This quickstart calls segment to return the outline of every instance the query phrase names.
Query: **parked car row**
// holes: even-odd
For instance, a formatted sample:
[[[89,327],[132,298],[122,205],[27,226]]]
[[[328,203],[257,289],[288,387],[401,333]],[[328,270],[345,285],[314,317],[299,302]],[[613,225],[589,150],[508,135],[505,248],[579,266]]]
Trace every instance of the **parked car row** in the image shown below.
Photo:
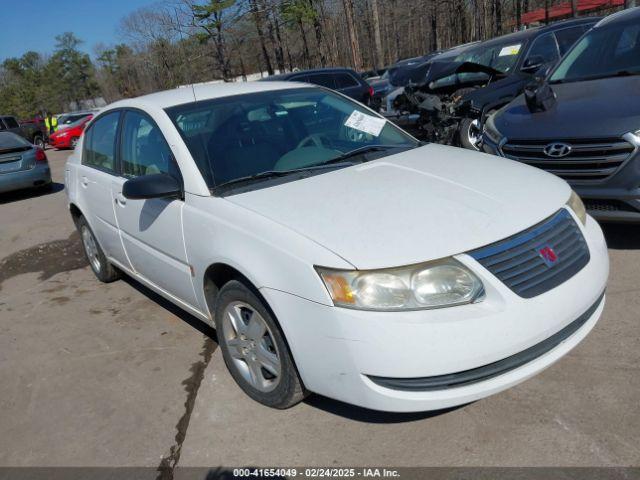
[[[482,150],[544,169],[559,176],[569,182],[585,201],[588,212],[597,219],[634,222],[640,222],[640,103],[638,96],[640,89],[640,9],[636,8],[611,15],[600,22],[582,38],[544,79],[488,119],[482,139]]]

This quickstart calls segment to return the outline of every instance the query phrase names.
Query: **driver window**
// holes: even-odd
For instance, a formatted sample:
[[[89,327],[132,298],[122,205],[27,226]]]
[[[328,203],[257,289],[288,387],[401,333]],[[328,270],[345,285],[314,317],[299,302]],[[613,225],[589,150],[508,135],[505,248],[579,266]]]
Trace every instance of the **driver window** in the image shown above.
[[[560,57],[559,55],[557,42],[553,33],[549,33],[537,38],[534,42],[523,65],[523,69],[538,63],[542,60],[542,64],[546,65],[554,63],[558,61]]]
[[[125,177],[134,177],[153,174],[164,173],[171,175],[175,178],[179,178],[179,172],[171,153],[170,149],[159,129],[150,119],[144,115],[133,111],[128,111],[125,115],[122,133],[122,143],[120,156],[122,173]]]

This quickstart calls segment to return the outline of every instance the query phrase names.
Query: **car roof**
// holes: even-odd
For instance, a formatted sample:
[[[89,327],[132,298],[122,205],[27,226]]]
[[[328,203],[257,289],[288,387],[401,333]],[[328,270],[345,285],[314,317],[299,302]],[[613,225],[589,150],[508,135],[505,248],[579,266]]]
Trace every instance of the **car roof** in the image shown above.
[[[582,17],[582,18],[566,20],[555,22],[549,25],[535,27],[494,38],[477,44],[476,48],[483,48],[490,47],[497,44],[501,44],[507,42],[523,42],[534,36],[536,36],[547,32],[554,31],[574,26],[591,23],[595,24],[602,19],[599,17]]]
[[[285,80],[294,76],[305,74],[326,73],[343,73],[347,72],[352,74],[356,72],[352,69],[344,67],[327,67],[325,68],[321,68],[305,70],[290,72],[282,74],[273,75],[260,79],[262,81],[272,81]]]
[[[311,88],[315,86],[304,83],[279,81],[269,82],[257,82],[237,82],[206,84],[196,84],[158,92],[134,98],[121,100],[106,106],[105,111],[114,108],[132,107],[145,108],[165,108],[199,101],[260,92],[299,88]]]
[[[637,20],[640,19],[640,7],[636,7],[632,8],[629,8],[612,14],[602,19],[594,28],[599,28],[605,26],[614,25],[618,23],[625,23],[633,19]]]

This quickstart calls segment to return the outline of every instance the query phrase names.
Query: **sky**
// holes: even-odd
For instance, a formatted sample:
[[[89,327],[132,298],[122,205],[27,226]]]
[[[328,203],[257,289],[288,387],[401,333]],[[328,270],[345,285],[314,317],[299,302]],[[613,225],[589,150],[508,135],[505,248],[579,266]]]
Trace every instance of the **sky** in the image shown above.
[[[121,18],[138,8],[154,4],[158,0],[0,0],[0,62],[9,57],[18,57],[30,50],[50,54],[54,49],[56,35],[69,31],[85,42],[79,48],[93,56],[94,45],[98,43],[109,45],[122,41],[117,31]]]

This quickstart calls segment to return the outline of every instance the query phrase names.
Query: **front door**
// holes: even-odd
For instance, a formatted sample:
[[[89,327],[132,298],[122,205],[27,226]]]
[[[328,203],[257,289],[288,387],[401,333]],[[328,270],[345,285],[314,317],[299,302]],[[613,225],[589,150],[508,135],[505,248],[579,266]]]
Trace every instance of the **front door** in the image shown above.
[[[121,238],[131,266],[134,271],[148,281],[191,306],[197,305],[192,282],[191,270],[187,260],[183,235],[182,220],[184,200],[163,198],[140,200],[126,199],[122,194],[122,186],[127,179],[149,174],[166,173],[180,179],[180,173],[169,147],[160,130],[149,116],[136,110],[127,110],[124,115],[121,133],[121,145],[119,155],[121,177],[116,178],[112,184],[112,192]]]

